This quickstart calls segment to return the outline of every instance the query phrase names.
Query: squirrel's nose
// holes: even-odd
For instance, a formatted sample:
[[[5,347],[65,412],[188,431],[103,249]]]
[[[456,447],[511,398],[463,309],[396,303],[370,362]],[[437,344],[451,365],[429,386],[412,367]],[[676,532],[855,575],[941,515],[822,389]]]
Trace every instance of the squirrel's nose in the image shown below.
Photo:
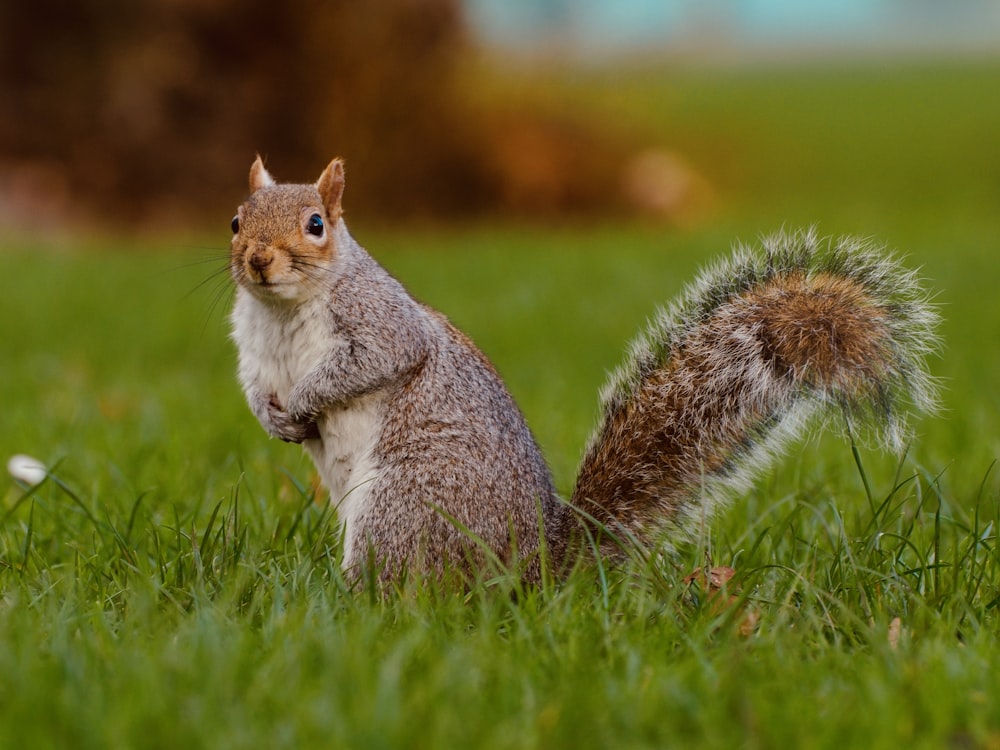
[[[249,266],[255,271],[261,272],[267,268],[272,262],[272,254],[262,249],[255,249],[249,256],[247,261]]]

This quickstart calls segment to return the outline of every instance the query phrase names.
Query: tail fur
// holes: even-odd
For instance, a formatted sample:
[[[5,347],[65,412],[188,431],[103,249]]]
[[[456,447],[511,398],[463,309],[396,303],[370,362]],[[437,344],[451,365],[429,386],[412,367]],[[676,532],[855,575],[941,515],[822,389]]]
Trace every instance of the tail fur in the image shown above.
[[[601,523],[647,542],[667,529],[680,534],[696,527],[694,520],[709,516],[718,502],[745,485],[819,415],[843,413],[852,434],[869,429],[891,448],[900,449],[907,436],[906,411],[911,408],[934,409],[937,387],[925,368],[925,358],[939,346],[935,331],[938,316],[912,273],[881,249],[854,238],[820,242],[813,231],[765,237],[761,251],[739,246],[732,258],[706,271],[673,306],[660,312],[633,345],[629,357],[604,388],[602,417],[585,454],[571,504]]]

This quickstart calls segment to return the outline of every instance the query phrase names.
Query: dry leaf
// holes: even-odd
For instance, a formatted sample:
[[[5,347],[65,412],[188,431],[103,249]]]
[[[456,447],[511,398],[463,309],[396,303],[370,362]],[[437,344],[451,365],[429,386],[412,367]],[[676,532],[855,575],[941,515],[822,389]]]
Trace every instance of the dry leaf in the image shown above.
[[[897,650],[902,630],[901,618],[897,616],[898,617],[893,618],[888,627],[888,639],[889,645],[892,650]]]
[[[733,593],[725,600],[719,597],[720,592],[736,574],[735,569],[727,566],[719,566],[709,569],[699,568],[684,578],[684,583],[689,586],[696,581],[702,589],[708,593],[708,600],[711,604],[711,613],[716,614],[722,614],[730,608],[739,605],[739,596]],[[739,627],[740,635],[747,636],[753,633],[759,622],[759,614],[747,607]]]

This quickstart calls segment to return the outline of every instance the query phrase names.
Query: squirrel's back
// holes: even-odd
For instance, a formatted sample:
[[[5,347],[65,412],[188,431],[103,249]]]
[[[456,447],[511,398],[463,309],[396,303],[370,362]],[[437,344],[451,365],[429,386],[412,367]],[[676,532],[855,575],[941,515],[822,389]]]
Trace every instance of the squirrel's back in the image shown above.
[[[373,488],[355,533],[373,549],[385,576],[412,564],[424,569],[440,569],[442,562],[463,566],[471,560],[480,568],[492,554],[503,564],[515,565],[522,556],[530,559],[529,577],[538,578],[537,563],[529,558],[539,548],[540,517],[555,518],[560,507],[547,465],[521,413],[492,364],[469,339],[438,312],[426,308],[440,334],[432,337],[425,362],[392,398],[385,400],[381,432],[375,451],[381,479]]]

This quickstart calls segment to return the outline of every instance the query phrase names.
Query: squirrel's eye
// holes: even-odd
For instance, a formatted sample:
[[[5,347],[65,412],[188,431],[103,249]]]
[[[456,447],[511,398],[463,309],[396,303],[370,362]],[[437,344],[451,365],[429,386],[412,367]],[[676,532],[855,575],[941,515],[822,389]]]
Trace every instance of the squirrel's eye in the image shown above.
[[[239,232],[240,225],[238,216],[234,216],[231,223],[232,232],[235,234]]]
[[[305,228],[308,233],[316,237],[322,237],[324,230],[324,223],[322,217],[318,214],[314,214],[309,217]]]

